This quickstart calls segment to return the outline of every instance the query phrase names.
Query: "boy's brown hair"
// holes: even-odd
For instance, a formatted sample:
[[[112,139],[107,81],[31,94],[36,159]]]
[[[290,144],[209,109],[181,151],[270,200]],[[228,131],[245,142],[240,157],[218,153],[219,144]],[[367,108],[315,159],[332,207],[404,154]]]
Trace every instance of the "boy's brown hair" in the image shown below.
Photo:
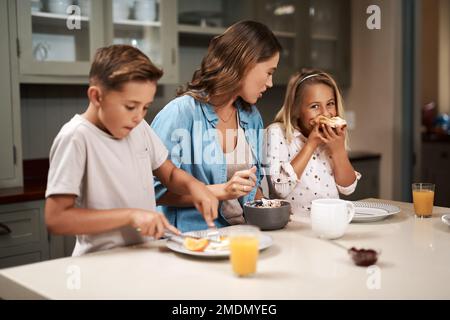
[[[89,85],[101,85],[107,90],[116,90],[120,91],[122,86],[127,82],[132,81],[157,81],[162,77],[163,71],[155,66],[148,57],[137,48],[127,45],[113,45],[100,48],[96,51],[89,75]]]

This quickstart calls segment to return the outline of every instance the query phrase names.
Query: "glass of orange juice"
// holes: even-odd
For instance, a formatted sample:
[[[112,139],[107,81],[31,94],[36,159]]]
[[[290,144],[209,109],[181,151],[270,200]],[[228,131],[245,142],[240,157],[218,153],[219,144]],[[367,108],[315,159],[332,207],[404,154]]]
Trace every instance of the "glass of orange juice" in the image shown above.
[[[432,215],[433,205],[434,199],[435,185],[431,183],[413,183],[412,186],[413,200],[414,208],[416,216],[423,217],[431,217]]]
[[[254,274],[256,269],[259,251],[259,237],[260,231],[257,226],[245,225],[237,225],[232,228],[229,235],[230,243],[230,252],[231,250],[230,259],[234,273],[240,276],[248,276]]]

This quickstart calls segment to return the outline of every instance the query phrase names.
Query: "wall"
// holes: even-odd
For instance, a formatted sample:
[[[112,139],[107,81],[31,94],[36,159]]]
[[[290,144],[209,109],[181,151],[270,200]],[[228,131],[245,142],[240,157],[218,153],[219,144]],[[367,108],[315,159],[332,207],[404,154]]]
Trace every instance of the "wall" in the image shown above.
[[[440,0],[439,3],[439,97],[438,101],[439,111],[441,112],[450,114],[450,0]]]
[[[399,191],[394,190],[394,179],[399,176],[394,169],[397,160],[394,156],[394,149],[399,147],[395,142],[399,132],[399,119],[401,107],[401,0],[352,0],[352,85],[347,92],[346,101],[347,110],[355,111],[355,128],[351,133],[351,146],[353,150],[365,150],[378,152],[382,154],[381,165],[380,197],[386,199],[393,199],[398,198]],[[366,12],[367,7],[373,4],[378,5],[381,9],[381,30],[369,30],[366,26],[366,20],[368,16]]]
[[[422,41],[421,48],[421,65],[420,65],[422,74],[421,91],[422,89],[420,104],[422,106],[428,103],[433,102],[438,103],[439,91],[439,76],[439,24],[439,0],[425,0],[427,1],[422,1],[421,36]]]

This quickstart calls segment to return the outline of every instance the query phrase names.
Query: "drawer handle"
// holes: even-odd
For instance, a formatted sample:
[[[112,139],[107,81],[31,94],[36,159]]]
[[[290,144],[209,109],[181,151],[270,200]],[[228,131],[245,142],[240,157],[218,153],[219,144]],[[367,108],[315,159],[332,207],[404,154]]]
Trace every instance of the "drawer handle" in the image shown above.
[[[11,233],[11,229],[6,225],[2,223],[0,223],[0,235],[6,235]]]

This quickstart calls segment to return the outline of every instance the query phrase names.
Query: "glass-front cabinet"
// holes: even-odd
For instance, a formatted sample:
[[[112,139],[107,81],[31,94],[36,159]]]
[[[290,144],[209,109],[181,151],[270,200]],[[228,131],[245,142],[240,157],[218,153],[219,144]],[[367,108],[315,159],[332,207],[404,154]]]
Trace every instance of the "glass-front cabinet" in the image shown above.
[[[307,62],[310,66],[322,69],[330,73],[337,78],[338,84],[342,87],[348,87],[350,84],[351,71],[350,50],[351,33],[350,26],[350,14],[351,6],[349,0],[310,0],[309,7],[309,40],[306,42],[309,46],[308,51],[309,53]]]
[[[112,44],[127,44],[137,47],[150,57],[155,64],[164,69],[164,75],[160,83],[177,83],[177,60],[178,56],[176,40],[176,29],[175,20],[176,0],[22,0],[17,2],[17,19],[19,62],[22,82],[43,81],[39,76],[48,76],[46,81],[71,82],[76,79],[85,84],[86,82],[91,60],[97,48]]]
[[[103,26],[101,22],[103,13],[101,1],[83,0],[31,0],[29,1],[17,1],[18,52],[21,75],[52,75],[59,76],[63,75],[86,76],[89,71],[90,59],[96,48],[103,44]]]
[[[274,75],[274,84],[286,84],[290,74],[298,65],[301,55],[297,54],[298,38],[299,34],[297,31],[299,10],[297,6],[302,6],[291,1],[255,0],[211,0],[207,1],[199,0],[178,0],[178,16],[179,48],[181,59],[190,63],[180,66],[180,77],[183,82],[189,80],[193,73],[200,65],[201,60],[205,53],[209,42],[212,37],[221,33],[230,25],[241,20],[256,20],[266,24],[275,34],[283,47],[283,51],[278,68]]]
[[[108,44],[128,44],[140,48],[153,62],[165,71],[160,84],[178,84],[187,82],[198,67],[212,37],[221,33],[230,25],[240,20],[251,19],[267,24],[282,44],[283,50],[277,71],[274,75],[274,84],[286,84],[291,74],[303,67],[314,67],[323,69],[333,74],[343,86],[349,85],[350,73],[350,0],[22,0],[18,1],[8,0],[11,4],[17,7],[17,40],[21,82],[77,82],[86,83],[91,59],[97,48]]]
[[[274,75],[274,84],[287,84],[290,75],[304,67],[319,68],[331,73],[344,85],[348,85],[350,77],[350,0],[207,0],[178,0],[177,5],[180,56],[183,61],[188,61],[187,65],[180,65],[180,77],[183,82],[189,79],[195,69],[199,67],[201,59],[205,53],[210,39],[215,35],[222,33],[226,27],[240,20],[249,19],[259,21],[267,25],[277,37],[283,48],[278,68]]]
[[[177,63],[178,56],[177,51],[175,18],[176,0],[108,0],[106,3],[106,12],[111,13],[106,16],[105,22],[106,38],[107,44],[125,44],[135,46],[145,53],[157,66],[163,69],[164,75],[160,82],[165,83],[174,83],[178,82]]]

